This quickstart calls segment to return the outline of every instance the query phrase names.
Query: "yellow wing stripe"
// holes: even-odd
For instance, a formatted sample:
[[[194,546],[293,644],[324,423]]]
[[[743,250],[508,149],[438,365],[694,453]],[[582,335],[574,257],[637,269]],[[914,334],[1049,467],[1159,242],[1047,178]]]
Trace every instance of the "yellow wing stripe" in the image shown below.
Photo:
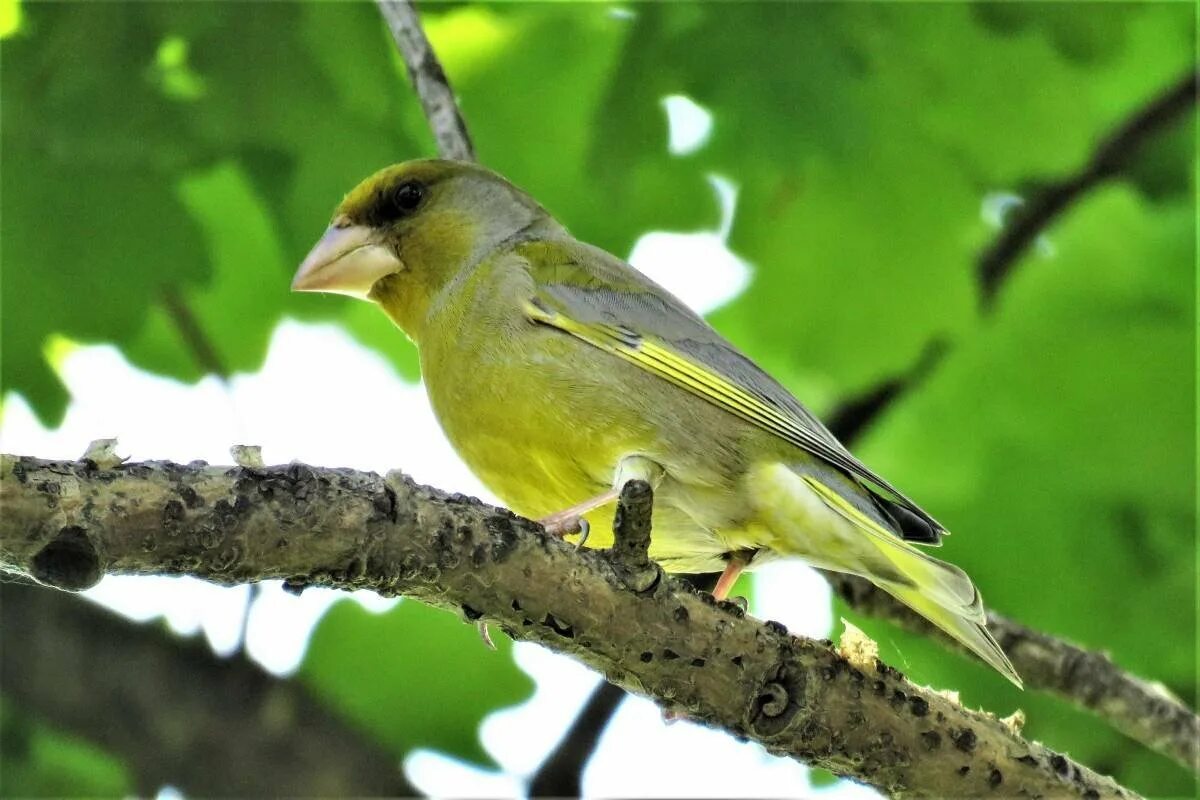
[[[613,326],[580,323],[562,314],[549,311],[536,303],[526,303],[526,312],[535,320],[552,325],[653,372],[683,388],[706,398],[757,425],[800,447],[808,449],[813,445],[797,424],[753,395],[721,378],[706,368],[650,341],[640,340],[633,344]]]
[[[708,398],[729,409],[746,419],[777,433],[782,433],[782,421],[770,408],[728,383],[715,378],[712,373],[698,369],[662,348],[646,343],[638,350],[627,353],[629,360],[639,362],[680,385]]]

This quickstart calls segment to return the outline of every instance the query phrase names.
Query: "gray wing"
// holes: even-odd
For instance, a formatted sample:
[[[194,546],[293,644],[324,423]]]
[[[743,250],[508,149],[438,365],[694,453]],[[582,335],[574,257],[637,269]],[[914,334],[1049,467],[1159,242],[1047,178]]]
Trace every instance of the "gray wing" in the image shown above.
[[[655,369],[687,390],[765,428],[855,478],[866,487],[905,538],[936,545],[945,529],[893,486],[856,459],[813,414],[788,391],[670,293],[622,261],[600,249],[572,241],[554,250],[563,257],[560,263],[548,263],[542,251],[534,277],[538,290],[530,315],[537,321],[557,326],[596,345]],[[715,391],[689,379],[664,347],[733,386]]]

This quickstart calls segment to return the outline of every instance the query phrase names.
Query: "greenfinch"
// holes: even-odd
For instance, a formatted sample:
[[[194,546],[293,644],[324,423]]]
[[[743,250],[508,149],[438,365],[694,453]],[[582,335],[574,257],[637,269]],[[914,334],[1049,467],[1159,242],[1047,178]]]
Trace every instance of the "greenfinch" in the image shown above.
[[[963,570],[929,556],[915,545],[938,545],[945,530],[937,521],[853,456],[796,398],[670,293],[618,258],[572,237],[535,199],[497,174],[475,164],[441,160],[419,160],[386,167],[352,189],[295,275],[293,290],[342,293],[375,303],[415,342],[429,399],[448,440],[471,469],[509,507],[560,534],[595,531],[588,544],[608,547],[616,495],[627,480],[643,479],[656,488],[650,555],[670,572],[723,572],[714,594],[723,599],[740,571],[779,557],[797,557],[816,567],[863,576],[924,616],[1019,686],[1016,671],[987,629],[980,593]]]

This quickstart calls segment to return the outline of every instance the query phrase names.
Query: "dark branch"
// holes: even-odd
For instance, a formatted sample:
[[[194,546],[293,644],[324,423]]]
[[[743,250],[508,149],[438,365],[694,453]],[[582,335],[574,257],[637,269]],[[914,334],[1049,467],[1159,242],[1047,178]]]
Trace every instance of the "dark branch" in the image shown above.
[[[186,347],[199,367],[206,372],[225,379],[229,375],[216,349],[178,288],[174,286],[168,286],[163,289],[161,296],[164,307],[177,328]]]
[[[530,795],[537,797],[576,797],[580,794],[582,770],[597,744],[600,735],[625,696],[624,690],[605,681],[598,686],[564,736],[542,763],[530,781]],[[653,490],[644,481],[631,481],[621,490],[614,522],[614,542],[611,554],[611,560],[628,588],[634,591],[647,591],[661,576],[659,569],[648,557],[651,529]]]
[[[325,796],[413,796],[418,793],[405,781],[398,759],[336,717],[295,682],[272,678],[242,656],[219,661],[201,641],[178,640],[159,627],[135,624],[69,594],[9,582],[0,587],[0,627],[5,641],[0,653],[0,693],[18,709],[113,752],[130,767],[138,794],[151,797],[165,784],[175,785],[191,796],[212,797]]]
[[[609,553],[614,566],[628,588],[638,593],[651,589],[661,576],[660,568],[649,558],[648,551],[651,539],[651,523],[653,503],[653,492],[649,484],[640,480],[632,480],[623,487],[619,497],[614,519],[614,543]]]
[[[731,603],[718,604],[666,575],[641,592],[631,591],[610,554],[576,548],[509,512],[414,484],[402,476],[292,465],[259,469],[150,462],[112,465],[5,456],[0,459],[0,561],[7,569],[58,585],[101,574],[185,574],[225,584],[289,577],[295,582],[406,595],[500,627],[514,639],[534,641],[589,665],[623,688],[650,697],[668,712],[762,743],[771,753],[789,756],[874,785],[894,795],[921,797],[994,795],[997,787],[1031,796],[1130,797],[1129,791],[1037,743],[1027,742],[995,717],[965,709],[952,699],[913,684],[886,664],[788,634],[780,624],[752,621]]]
[[[949,350],[948,344],[943,339],[934,339],[924,349],[917,362],[905,372],[885,380],[860,395],[848,399],[837,405],[828,416],[828,428],[847,448],[854,442],[897,401],[918,386],[942,360]]]
[[[1076,174],[1047,186],[1017,211],[1013,220],[1003,233],[980,258],[977,266],[984,308],[991,308],[1001,286],[1024,252],[1051,223],[1090,189],[1119,173],[1148,140],[1181,117],[1196,102],[1198,73],[1192,70],[1175,84],[1149,102],[1102,141],[1081,171]]]
[[[581,796],[581,781],[583,769],[595,750],[600,735],[626,696],[625,690],[603,680],[593,692],[561,740],[540,765],[529,783],[529,796],[534,797],[551,797],[568,798]]]

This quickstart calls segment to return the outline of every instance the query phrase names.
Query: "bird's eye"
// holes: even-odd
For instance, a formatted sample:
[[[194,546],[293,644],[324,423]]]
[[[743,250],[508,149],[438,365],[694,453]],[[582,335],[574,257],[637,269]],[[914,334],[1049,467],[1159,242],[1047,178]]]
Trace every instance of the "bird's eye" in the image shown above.
[[[416,209],[421,203],[425,196],[425,189],[423,185],[414,181],[407,181],[396,187],[391,196],[391,200],[398,216],[404,216]]]

